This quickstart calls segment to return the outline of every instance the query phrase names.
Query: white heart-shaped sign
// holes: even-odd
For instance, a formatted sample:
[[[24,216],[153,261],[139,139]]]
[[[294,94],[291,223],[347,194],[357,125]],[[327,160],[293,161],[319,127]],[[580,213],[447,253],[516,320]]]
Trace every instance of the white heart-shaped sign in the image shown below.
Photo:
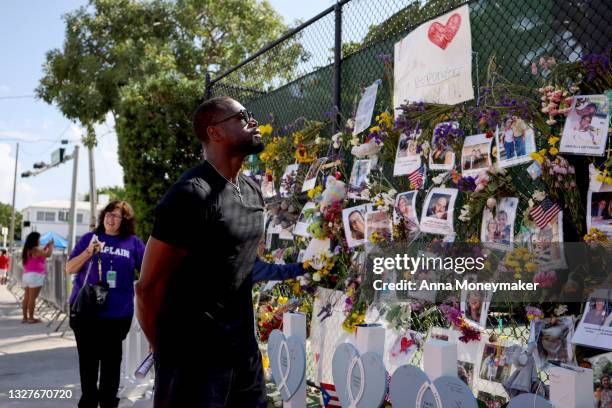
[[[438,378],[432,384],[427,375],[419,368],[411,365],[405,365],[398,368],[394,373],[391,380],[390,391],[391,399],[393,407],[406,408],[431,408],[435,407],[440,408],[450,407],[463,408],[477,408],[477,402],[469,388],[458,377],[448,376],[443,376]]]
[[[553,405],[547,400],[538,395],[530,393],[526,393],[517,396],[510,401],[507,408],[521,408],[525,407],[536,408],[553,408]]]
[[[342,406],[346,408],[367,408],[378,407],[382,403],[386,389],[386,372],[382,358],[378,353],[368,352],[360,355],[357,349],[350,343],[343,343],[336,348],[332,361],[332,374],[337,394]]]
[[[293,336],[286,338],[284,334],[279,330],[273,330],[268,339],[268,353],[273,380],[277,386],[283,400],[288,402],[299,388],[305,376],[306,360],[306,355],[301,340]]]

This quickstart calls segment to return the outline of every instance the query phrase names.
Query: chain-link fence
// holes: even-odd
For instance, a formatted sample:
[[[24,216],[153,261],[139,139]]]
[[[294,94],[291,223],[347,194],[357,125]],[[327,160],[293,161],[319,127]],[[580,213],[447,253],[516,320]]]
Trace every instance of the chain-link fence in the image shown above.
[[[339,113],[344,119],[353,116],[363,88],[382,78],[374,112],[393,111],[391,82],[382,60],[393,55],[394,44],[419,25],[465,4],[469,4],[472,36],[473,64],[472,76],[476,95],[485,83],[490,61],[495,58],[497,73],[511,83],[537,86],[537,77],[532,74],[532,64],[538,64],[541,58],[563,62],[577,61],[585,54],[602,52],[612,44],[612,26],[608,23],[612,15],[612,3],[608,0],[424,0],[341,0],[317,16],[294,29],[238,66],[209,81],[206,90],[207,97],[226,95],[233,97],[254,113],[261,123],[274,122],[276,128],[281,129],[301,117],[313,120],[322,120]],[[496,333],[526,344],[529,337],[529,322],[522,316],[518,320],[510,307],[491,311],[486,336]],[[520,190],[532,192],[535,184],[513,169],[509,170]],[[586,163],[575,161],[579,187],[589,183]],[[578,240],[577,228],[565,228],[566,240]],[[527,204],[522,202],[517,213],[521,214]],[[421,355],[417,352],[412,363],[418,363]],[[314,371],[309,367],[309,380]],[[463,204],[459,199],[456,208]]]

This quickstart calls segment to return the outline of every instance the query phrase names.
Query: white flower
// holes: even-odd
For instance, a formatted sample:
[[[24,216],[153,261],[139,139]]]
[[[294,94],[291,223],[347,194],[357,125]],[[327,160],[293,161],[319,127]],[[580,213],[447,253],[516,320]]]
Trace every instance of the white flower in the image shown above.
[[[554,313],[556,316],[560,316],[564,314],[568,311],[568,309],[567,305],[563,304],[554,309]]]
[[[315,144],[317,145],[321,144],[323,139],[319,136],[318,135],[315,139]]]
[[[346,123],[346,127],[351,129],[354,128],[354,122],[352,118],[349,118]]]
[[[534,202],[533,199],[529,199],[528,204],[528,205],[530,208],[534,206]]]
[[[459,220],[466,222],[470,220],[469,216],[470,208],[469,204],[467,204],[462,207],[461,212],[459,216]]]
[[[354,156],[359,158],[363,157],[370,156],[377,154],[381,148],[381,146],[371,140],[370,142],[355,146],[351,150],[351,152]]]
[[[354,137],[352,138],[351,139],[350,144],[353,146],[358,146],[360,142],[359,143],[359,139],[358,137]]]
[[[447,176],[448,176],[449,172],[444,172],[432,178],[432,180],[434,184],[438,184],[442,183]]]
[[[388,193],[390,197],[395,197],[397,195],[397,191],[394,189],[390,189]]]
[[[319,272],[315,272],[312,276],[312,280],[316,282],[319,282],[321,280],[321,276]]]
[[[546,198],[546,194],[543,192],[539,190],[535,190],[533,194],[533,198],[537,201],[539,202],[544,200]]]
[[[370,193],[369,189],[365,189],[360,193],[361,198],[365,199],[369,199],[370,197]]]

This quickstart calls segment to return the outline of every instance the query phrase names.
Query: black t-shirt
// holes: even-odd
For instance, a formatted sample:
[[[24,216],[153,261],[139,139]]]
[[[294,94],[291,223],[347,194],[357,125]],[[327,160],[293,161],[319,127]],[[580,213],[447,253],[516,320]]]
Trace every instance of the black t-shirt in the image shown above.
[[[241,174],[238,179],[242,199],[235,188],[209,164],[206,160],[182,175],[161,200],[155,211],[155,220],[152,235],[156,239],[185,249],[187,254],[177,271],[170,276],[158,323],[157,352],[160,358],[169,357],[171,361],[200,356],[210,359],[222,358],[229,362],[234,358],[239,359],[254,352],[257,348],[254,330],[251,275],[256,256],[257,248],[263,233],[264,202],[259,188],[255,182]]]

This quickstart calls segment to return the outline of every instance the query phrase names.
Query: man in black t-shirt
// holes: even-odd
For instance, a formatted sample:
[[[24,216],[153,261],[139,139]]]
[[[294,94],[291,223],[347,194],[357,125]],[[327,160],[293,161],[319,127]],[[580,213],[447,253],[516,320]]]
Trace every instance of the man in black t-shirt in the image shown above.
[[[263,147],[257,122],[243,106],[231,98],[219,97],[208,100],[198,107],[194,115],[194,129],[204,148],[207,160],[183,174],[156,206],[153,232],[147,244],[142,267],[142,275],[136,287],[138,320],[154,351],[156,366],[154,407],[266,407],[262,362],[255,337],[252,298],[252,272],[258,245],[262,236],[264,203],[258,186],[239,171],[245,156],[262,151]]]

